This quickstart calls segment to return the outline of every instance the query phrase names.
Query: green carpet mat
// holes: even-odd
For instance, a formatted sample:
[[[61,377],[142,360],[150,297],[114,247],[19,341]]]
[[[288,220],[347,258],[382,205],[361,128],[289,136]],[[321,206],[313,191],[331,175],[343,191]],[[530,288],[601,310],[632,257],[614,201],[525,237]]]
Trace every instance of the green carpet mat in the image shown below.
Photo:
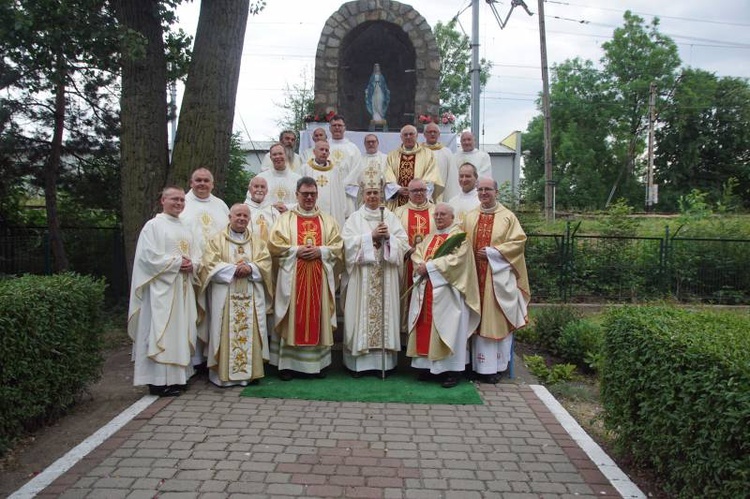
[[[443,388],[438,381],[419,382],[413,372],[403,373],[398,371],[384,379],[368,375],[356,379],[341,370],[329,372],[325,379],[307,378],[295,378],[290,381],[281,381],[276,376],[276,372],[266,372],[266,377],[261,379],[258,384],[245,387],[240,395],[248,397],[335,401],[372,402],[420,404],[480,405],[483,403],[473,383],[462,379],[457,386],[449,389]]]

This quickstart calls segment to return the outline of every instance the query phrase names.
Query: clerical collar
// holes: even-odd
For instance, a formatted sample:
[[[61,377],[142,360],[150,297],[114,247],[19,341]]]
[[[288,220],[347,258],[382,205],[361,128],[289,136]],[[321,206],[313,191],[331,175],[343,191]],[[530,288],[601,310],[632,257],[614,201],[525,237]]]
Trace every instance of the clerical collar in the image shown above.
[[[234,231],[230,226],[229,231],[230,237],[234,240],[241,240],[245,238],[245,235],[247,231],[241,233]]]
[[[201,202],[207,203],[211,201],[211,194],[209,194],[209,196],[205,198],[201,198],[199,197],[190,189],[186,195],[195,200]]]
[[[271,170],[274,176],[286,176],[288,169],[286,168],[280,171],[272,167]]]
[[[490,213],[494,212],[497,207],[497,200],[492,207],[486,208],[485,208],[480,204],[479,208],[482,213]]]

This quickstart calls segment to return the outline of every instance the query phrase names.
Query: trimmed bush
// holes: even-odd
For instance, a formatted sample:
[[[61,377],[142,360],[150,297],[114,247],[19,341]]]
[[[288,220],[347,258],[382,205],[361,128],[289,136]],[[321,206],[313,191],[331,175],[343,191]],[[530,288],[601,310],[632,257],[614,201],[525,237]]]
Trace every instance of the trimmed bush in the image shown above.
[[[664,307],[627,307],[610,311],[605,322],[604,366],[601,375],[601,393],[605,414],[605,424],[616,433],[618,446],[632,456],[636,462],[651,467],[664,479],[666,490],[676,497],[746,497],[750,483],[750,317],[731,313],[697,312]]]
[[[4,453],[18,436],[56,418],[76,401],[76,397],[86,386],[99,378],[102,363],[101,344],[103,333],[102,307],[105,287],[104,280],[72,274],[62,274],[51,276],[29,276],[0,280],[0,454]]]

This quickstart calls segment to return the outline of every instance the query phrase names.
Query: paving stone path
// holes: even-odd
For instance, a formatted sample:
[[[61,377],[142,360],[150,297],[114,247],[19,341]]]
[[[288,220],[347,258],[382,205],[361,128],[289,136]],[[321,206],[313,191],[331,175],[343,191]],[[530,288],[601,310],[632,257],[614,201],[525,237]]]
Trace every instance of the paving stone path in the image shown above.
[[[36,497],[101,498],[351,497],[356,498],[566,498],[622,497],[528,385],[506,382],[496,385],[478,385],[485,404],[469,406],[333,402],[247,398],[239,396],[240,388],[220,389],[198,379],[181,398],[159,399],[47,487]]]

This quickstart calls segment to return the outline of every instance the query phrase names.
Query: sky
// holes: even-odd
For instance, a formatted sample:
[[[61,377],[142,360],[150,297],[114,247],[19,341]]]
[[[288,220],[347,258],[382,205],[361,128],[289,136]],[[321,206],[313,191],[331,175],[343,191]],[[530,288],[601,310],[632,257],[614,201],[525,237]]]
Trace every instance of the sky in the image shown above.
[[[671,37],[678,47],[683,66],[703,69],[719,76],[750,78],[750,0],[684,0],[676,1],[634,0],[585,0],[555,1],[549,0],[544,3],[548,66],[577,57],[598,63],[603,54],[601,45],[612,37],[613,30],[622,25],[624,11],[629,10],[649,22],[654,17],[660,18],[660,32]],[[284,88],[303,83],[305,73],[311,84],[314,77],[315,54],[321,32],[327,20],[345,2],[329,0],[267,0],[265,10],[249,19],[245,38],[235,114],[234,129],[243,133],[243,141],[272,140],[278,137],[279,124],[283,111],[279,106],[285,99]],[[479,54],[493,63],[490,79],[480,99],[480,143],[496,143],[515,130],[525,131],[531,118],[539,113],[535,102],[542,88],[538,4],[536,0],[525,0],[533,17],[518,7],[514,9],[504,28],[500,26],[486,0],[479,0]],[[446,23],[458,14],[459,26],[471,38],[472,18],[470,0],[415,0],[404,2],[419,12],[433,28],[438,21]],[[187,33],[194,35],[199,13],[199,0],[180,6],[177,12],[181,26]],[[494,3],[503,21],[511,8],[510,0]]]

